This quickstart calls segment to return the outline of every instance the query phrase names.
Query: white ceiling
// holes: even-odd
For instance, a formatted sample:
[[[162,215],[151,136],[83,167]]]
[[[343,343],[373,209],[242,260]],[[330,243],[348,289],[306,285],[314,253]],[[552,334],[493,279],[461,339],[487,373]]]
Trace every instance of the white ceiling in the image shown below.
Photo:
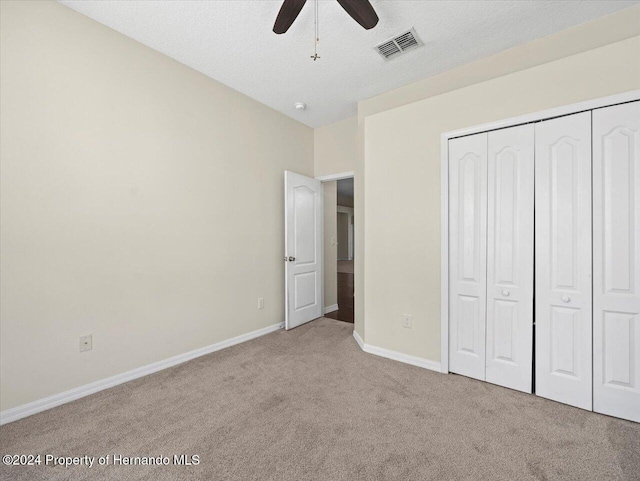
[[[281,4],[280,0],[210,0],[206,1],[100,0],[59,0],[64,4],[247,95],[312,127],[318,127],[355,115],[358,101],[550,34],[632,5],[640,1],[595,0],[443,1],[371,0],[381,21],[374,29],[366,31],[350,18],[335,0],[319,0],[320,60],[312,62],[314,0],[309,0],[287,34],[277,35],[271,31]],[[386,63],[374,50],[373,46],[414,26],[425,46]],[[300,101],[308,105],[307,111],[296,111],[293,104]]]

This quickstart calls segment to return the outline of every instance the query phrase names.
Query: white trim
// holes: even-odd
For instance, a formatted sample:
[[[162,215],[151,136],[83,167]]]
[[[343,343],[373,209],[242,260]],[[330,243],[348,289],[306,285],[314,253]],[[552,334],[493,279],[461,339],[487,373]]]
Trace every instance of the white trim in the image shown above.
[[[0,412],[0,426],[20,419],[61,405],[118,385],[168,368],[207,354],[248,341],[273,332],[283,328],[285,324],[281,322],[258,330],[188,352],[104,379],[35,401]]]
[[[320,292],[321,290],[320,297],[322,309],[322,316],[326,313],[326,308],[324,304],[325,300],[325,288],[324,279],[325,275],[324,258],[324,200],[324,188],[321,183],[320,187],[321,201],[320,226],[320,239],[321,243],[320,256]],[[286,308],[288,309],[288,303]]]
[[[339,308],[338,304],[332,304],[334,305],[326,306],[324,308],[324,314],[330,313],[338,310]]]
[[[448,195],[448,141],[453,138],[535,122],[624,103],[640,100],[640,90],[634,90],[628,92],[528,114],[457,130],[441,133],[441,359],[440,364],[442,372],[448,373],[449,348],[448,327],[449,306],[448,293],[448,280],[449,276],[448,267]]]
[[[448,200],[449,196],[448,187],[448,143],[449,139],[443,137],[441,141],[441,249],[441,351],[440,358],[441,372],[448,373],[449,355],[448,349],[449,341],[449,281],[449,272],[448,267],[449,247],[449,224],[448,220],[449,204]]]
[[[353,335],[353,336],[360,348],[360,349],[364,351],[365,349],[364,345],[365,346],[364,342],[360,336],[354,328]]]
[[[363,341],[355,330],[353,332],[353,336],[361,349],[365,352],[378,356],[408,364],[430,370],[440,372],[441,370],[441,366],[439,362],[434,361],[406,354],[367,344]]]
[[[610,106],[618,104],[640,100],[640,90],[634,90],[628,92],[586,101],[518,116],[443,133],[442,138],[448,139],[480,133],[528,123],[536,122],[549,119]]]
[[[314,179],[324,182],[334,181],[346,179],[355,177],[355,172],[353,171],[348,171],[350,172],[346,172],[335,174],[331,174],[322,176],[318,176]]]

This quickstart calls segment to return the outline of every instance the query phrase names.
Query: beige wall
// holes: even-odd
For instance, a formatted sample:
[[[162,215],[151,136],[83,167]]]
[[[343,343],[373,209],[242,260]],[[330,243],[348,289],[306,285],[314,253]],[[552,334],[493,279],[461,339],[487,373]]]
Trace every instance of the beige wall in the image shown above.
[[[338,303],[337,296],[337,244],[337,218],[336,214],[337,196],[337,181],[323,182],[323,205],[324,209],[323,216],[323,244],[324,248],[323,252],[324,276],[324,307],[328,307]]]
[[[357,117],[353,117],[314,130],[314,152],[315,176],[322,176],[354,171],[356,158],[358,121]]]
[[[365,217],[366,225],[364,230],[366,343],[435,361],[440,360],[440,223],[441,219],[440,186],[440,136],[443,132],[632,90],[640,88],[640,36],[625,40],[402,106],[364,118]],[[404,313],[413,315],[413,329],[403,329],[401,321]]]
[[[1,410],[6,409],[283,321],[283,170],[288,169],[313,177],[313,130],[57,3],[1,1],[1,9],[1,257]],[[93,333],[93,351],[78,353],[79,336]],[[257,310],[257,298],[265,297],[265,309]]]
[[[363,142],[364,134],[360,124],[363,120],[358,117],[353,117],[314,130],[314,167],[316,176],[321,176],[351,172],[359,172],[354,178],[354,197],[349,199],[340,196],[338,204],[354,208],[354,270],[355,274],[354,279],[355,330],[364,338],[364,268],[363,251],[364,212],[363,208],[364,190],[364,173]]]
[[[365,150],[364,117],[361,117],[359,112],[358,119],[358,124],[356,136],[357,144],[355,165],[354,190],[354,304],[354,330],[360,337],[363,342],[365,339],[365,261],[364,257],[365,253],[365,242],[364,235],[366,223],[364,204],[365,194]]]
[[[459,67],[362,101],[358,105],[358,117],[360,121],[367,116],[471,85],[567,57],[636,36],[640,35],[640,6],[634,6],[594,20],[512,48],[491,56]]]
[[[640,6],[635,6],[615,13],[502,52],[443,73],[359,102],[358,107],[356,159],[355,164],[355,268],[355,329],[365,341],[370,342],[365,335],[365,317],[369,317],[365,310],[365,287],[366,283],[364,257],[366,240],[364,235],[367,219],[364,211],[366,170],[365,163],[365,119],[371,115],[459,89],[557,60],[636,36],[640,35]],[[638,52],[632,52],[630,58],[623,61],[632,62],[638,58]],[[600,75],[600,70],[597,65],[591,65],[589,71]],[[580,80],[576,84],[578,97],[580,94]],[[589,92],[581,92],[588,96]],[[432,121],[437,122],[435,116]]]
[[[363,143],[359,141],[360,136],[359,120],[356,116],[314,130],[314,168],[315,176],[322,176],[356,171],[358,163],[362,164],[363,160],[359,153]],[[355,256],[355,291],[363,292],[364,286],[362,247],[356,247]],[[355,328],[362,336],[364,332],[363,316],[362,318],[364,296],[355,297]],[[356,200],[363,197],[363,179],[356,176],[354,180],[354,195]],[[361,229],[364,225],[364,217],[361,207],[355,206],[355,229]],[[362,177],[365,170],[360,169]],[[329,304],[325,300],[325,306]]]
[[[439,360],[440,272],[440,132],[606,95],[640,87],[640,7],[634,7],[367,100],[358,104],[358,116],[314,131],[250,99],[56,3],[2,1],[1,6],[1,203],[2,227],[0,405],[2,410],[282,321],[283,317],[283,205],[282,171],[288,169],[313,177],[355,170],[356,310],[355,329],[368,343],[429,359]],[[94,350],[78,354],[78,337],[90,333],[94,335]],[[400,315],[414,314],[413,330],[401,329]],[[257,310],[257,297],[265,297],[265,310]]]

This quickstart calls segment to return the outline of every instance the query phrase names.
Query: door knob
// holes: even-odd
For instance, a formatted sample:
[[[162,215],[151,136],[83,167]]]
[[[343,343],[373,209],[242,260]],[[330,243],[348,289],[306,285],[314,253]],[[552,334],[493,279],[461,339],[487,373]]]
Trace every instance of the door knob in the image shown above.
[[[569,296],[563,295],[565,296],[562,296],[561,300],[566,303],[571,301],[569,300],[571,300]]]
[[[295,261],[295,257],[290,257],[287,259],[291,262]]]
[[[505,290],[502,291],[502,295],[506,297],[507,297],[511,294],[510,293],[509,291],[505,289]]]

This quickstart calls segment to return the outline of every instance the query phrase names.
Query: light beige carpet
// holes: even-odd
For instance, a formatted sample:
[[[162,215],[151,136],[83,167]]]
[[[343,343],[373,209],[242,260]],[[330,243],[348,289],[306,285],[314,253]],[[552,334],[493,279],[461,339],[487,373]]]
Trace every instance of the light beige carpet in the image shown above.
[[[323,318],[288,332],[281,331],[192,361],[5,426],[0,428],[0,453],[49,453],[61,455],[148,455],[199,454],[200,465],[189,467],[114,467],[32,468],[0,467],[1,480],[143,479],[148,480],[399,480],[591,480],[640,479],[640,425],[584,411],[550,401],[454,375],[444,375],[363,353],[352,338],[352,325]]]

